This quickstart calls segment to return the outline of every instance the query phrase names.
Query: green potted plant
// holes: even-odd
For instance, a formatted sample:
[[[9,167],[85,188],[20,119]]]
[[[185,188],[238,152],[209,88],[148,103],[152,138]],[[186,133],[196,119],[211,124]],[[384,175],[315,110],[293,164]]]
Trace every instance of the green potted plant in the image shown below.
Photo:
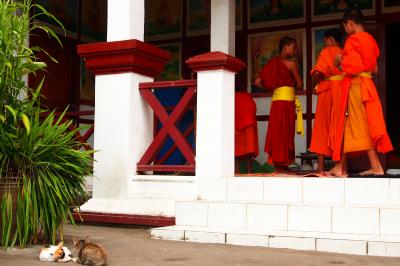
[[[61,25],[56,18],[39,5],[33,4],[31,0],[14,1],[10,0],[0,0],[0,209],[0,227],[1,245],[5,247],[12,246],[16,243],[22,247],[27,244],[36,243],[40,237],[50,239],[54,244],[58,235],[62,240],[63,234],[62,227],[69,219],[73,222],[70,206],[76,205],[78,199],[82,198],[85,193],[84,186],[85,176],[91,173],[92,158],[91,151],[84,151],[80,149],[81,145],[75,138],[75,134],[79,129],[70,131],[71,121],[64,119],[65,112],[57,118],[54,112],[49,112],[40,108],[40,90],[44,81],[34,90],[29,89],[24,80],[24,76],[45,68],[45,64],[37,61],[34,52],[43,50],[39,47],[28,47],[27,43],[30,32],[37,30],[41,30],[60,41],[56,34],[48,28],[35,22],[35,16],[47,16]],[[32,16],[34,8],[36,12]]]

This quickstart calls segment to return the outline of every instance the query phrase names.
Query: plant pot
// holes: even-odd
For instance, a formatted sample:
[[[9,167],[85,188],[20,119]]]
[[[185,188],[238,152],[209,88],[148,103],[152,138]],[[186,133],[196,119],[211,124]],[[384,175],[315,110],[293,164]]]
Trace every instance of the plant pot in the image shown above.
[[[12,238],[13,234],[14,231],[15,233],[16,225],[16,208],[17,204],[18,186],[18,178],[16,177],[3,177],[1,178],[0,179],[0,204],[1,204],[3,197],[4,193],[10,192],[13,202],[12,211],[13,215],[10,238]],[[1,212],[0,214],[0,239],[3,239],[1,227],[2,229],[2,225]],[[0,244],[1,246],[1,242],[0,240]]]

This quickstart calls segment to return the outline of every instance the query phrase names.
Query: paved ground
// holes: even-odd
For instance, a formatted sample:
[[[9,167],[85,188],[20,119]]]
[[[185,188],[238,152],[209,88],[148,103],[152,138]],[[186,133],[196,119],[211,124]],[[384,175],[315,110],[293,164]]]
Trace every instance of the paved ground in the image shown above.
[[[144,229],[108,227],[100,226],[79,226],[75,229],[69,225],[65,227],[65,241],[67,246],[71,247],[73,237],[84,237],[88,234],[93,242],[102,244],[108,252],[109,260],[109,265],[159,266],[168,265],[223,265],[236,266],[240,265],[297,266],[350,265],[361,266],[383,265],[387,266],[400,265],[400,259],[392,258],[357,256],[317,252],[306,252],[281,249],[275,249],[222,245],[189,243],[155,240],[150,239],[148,230]],[[4,266],[41,265],[61,265],[57,263],[39,262],[37,256],[40,246],[34,246],[22,250],[16,248],[5,251],[0,250],[0,265]],[[75,264],[70,261],[66,266]]]

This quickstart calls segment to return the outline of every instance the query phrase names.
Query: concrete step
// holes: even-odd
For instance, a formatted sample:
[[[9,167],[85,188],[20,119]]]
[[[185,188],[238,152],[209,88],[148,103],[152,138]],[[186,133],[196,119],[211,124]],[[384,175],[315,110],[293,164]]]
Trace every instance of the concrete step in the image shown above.
[[[295,178],[264,177],[236,177],[232,178],[207,180],[207,186],[204,190],[211,191],[200,199],[207,200],[250,201],[253,202],[278,203],[288,203],[330,205],[334,204],[341,205],[364,206],[400,206],[400,179],[388,178]],[[206,181],[200,180],[200,185]]]
[[[132,182],[129,183],[128,191],[130,197],[141,198],[159,198],[181,200],[192,200],[197,199],[198,195],[198,190],[196,182],[194,176],[180,176],[158,175],[134,175],[132,178]]]
[[[251,230],[270,230],[314,232],[331,233],[364,234],[387,236],[400,236],[400,208],[387,206],[350,206],[328,205],[322,206],[310,204],[275,204],[250,202],[212,201],[178,201],[176,204],[176,225],[242,229]]]
[[[389,256],[400,257],[400,237],[359,234],[325,233],[292,231],[268,230],[232,229],[217,227],[185,226],[176,225],[167,227],[155,228],[151,230],[151,234],[152,238],[157,239],[207,243],[215,243],[236,245],[255,246],[274,248],[287,248],[291,249],[333,252],[360,255],[383,256]]]
[[[175,205],[176,201],[172,199],[154,198],[135,198],[131,197],[129,198],[113,199],[103,198],[105,199],[93,198],[91,199],[80,207],[80,211],[88,213],[100,213],[115,214],[138,215],[154,216],[175,217]]]

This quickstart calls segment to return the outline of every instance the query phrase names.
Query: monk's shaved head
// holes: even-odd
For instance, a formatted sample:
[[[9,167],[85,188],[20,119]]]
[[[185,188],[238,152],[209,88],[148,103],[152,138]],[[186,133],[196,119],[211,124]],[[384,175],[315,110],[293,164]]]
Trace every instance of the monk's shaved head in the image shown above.
[[[346,10],[343,16],[342,22],[345,24],[350,21],[353,21],[355,24],[362,25],[364,24],[364,17],[360,9],[358,8],[351,8]]]
[[[325,38],[327,39],[331,37],[332,38],[338,43],[342,42],[341,41],[341,32],[336,28],[331,28],[333,29],[329,29],[325,32],[324,37]]]
[[[291,44],[296,44],[296,40],[294,38],[287,36],[283,36],[285,37],[282,37],[279,43],[279,51],[282,52],[283,48],[286,46],[293,45]]]

